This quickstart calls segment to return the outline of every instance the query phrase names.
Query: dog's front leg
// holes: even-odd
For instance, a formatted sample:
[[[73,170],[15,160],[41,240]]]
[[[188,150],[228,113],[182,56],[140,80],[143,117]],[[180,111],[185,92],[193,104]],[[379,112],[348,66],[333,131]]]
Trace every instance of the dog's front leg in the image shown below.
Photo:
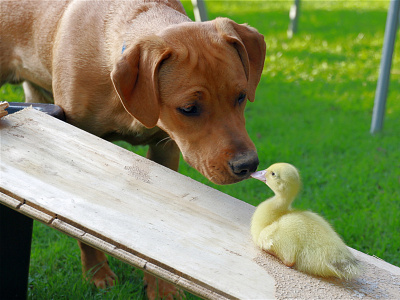
[[[168,138],[166,138],[149,145],[149,149],[147,153],[147,158],[158,163],[167,167],[173,170],[178,171],[179,161],[180,155],[180,151],[175,142]],[[158,279],[151,274],[145,273],[144,280],[147,285],[147,296],[149,300],[160,299],[165,299],[170,300],[183,298],[183,292],[172,284],[162,280]]]
[[[117,277],[109,267],[106,255],[102,252],[90,246],[78,241],[81,252],[82,269],[87,279],[94,283],[99,288],[105,288],[113,285]],[[179,149],[174,141],[168,138],[164,138],[156,141],[150,144],[147,154],[147,158],[171,169],[177,171],[179,164],[180,153]],[[177,288],[173,285],[157,278],[145,272],[144,280],[147,285],[147,295],[150,300],[157,299],[167,299],[169,300],[182,298],[182,291]]]
[[[38,86],[28,81],[24,81],[22,84],[24,92],[25,98],[25,102],[30,103],[53,103],[52,95],[51,92],[49,92]]]
[[[146,157],[151,160],[175,171],[178,171],[180,155],[180,151],[178,147],[174,141],[168,137],[156,142],[149,144],[149,148]]]
[[[79,241],[78,242],[79,246],[81,250],[81,254],[82,268],[84,275],[89,281],[94,283],[97,288],[105,289],[107,287],[113,286],[114,282],[117,278],[114,272],[110,269],[106,255],[102,252]]]

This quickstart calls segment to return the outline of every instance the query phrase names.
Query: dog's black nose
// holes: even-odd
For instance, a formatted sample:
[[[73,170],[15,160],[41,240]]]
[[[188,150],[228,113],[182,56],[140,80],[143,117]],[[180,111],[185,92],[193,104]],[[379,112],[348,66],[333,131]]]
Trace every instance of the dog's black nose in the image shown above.
[[[230,160],[229,164],[231,169],[236,176],[244,179],[250,176],[250,174],[256,171],[259,164],[259,161],[258,156],[256,151],[248,151],[250,152],[243,153],[236,156],[231,160]]]

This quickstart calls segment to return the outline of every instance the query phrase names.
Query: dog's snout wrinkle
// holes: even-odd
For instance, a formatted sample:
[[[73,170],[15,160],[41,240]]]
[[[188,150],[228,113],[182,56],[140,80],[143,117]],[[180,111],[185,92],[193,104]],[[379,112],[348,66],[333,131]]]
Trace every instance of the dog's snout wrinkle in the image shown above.
[[[256,152],[252,151],[250,152],[235,156],[234,158],[230,160],[229,165],[232,171],[236,176],[244,178],[249,177],[251,173],[255,172],[257,169],[259,162],[258,156]]]

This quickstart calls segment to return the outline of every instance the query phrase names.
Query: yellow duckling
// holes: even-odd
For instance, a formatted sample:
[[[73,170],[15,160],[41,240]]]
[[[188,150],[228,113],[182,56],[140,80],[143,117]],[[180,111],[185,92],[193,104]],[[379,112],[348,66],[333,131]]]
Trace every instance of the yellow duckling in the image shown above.
[[[285,163],[276,163],[265,170],[253,173],[252,177],[265,182],[274,192],[275,196],[261,203],[257,208],[252,218],[251,233],[255,244],[267,252],[279,258],[284,264],[309,274],[326,277],[337,277],[343,279],[350,279],[355,277],[359,271],[358,262],[338,235],[322,217],[310,211],[299,211],[291,208],[291,204],[298,194],[301,187],[301,181],[298,170],[292,165]]]

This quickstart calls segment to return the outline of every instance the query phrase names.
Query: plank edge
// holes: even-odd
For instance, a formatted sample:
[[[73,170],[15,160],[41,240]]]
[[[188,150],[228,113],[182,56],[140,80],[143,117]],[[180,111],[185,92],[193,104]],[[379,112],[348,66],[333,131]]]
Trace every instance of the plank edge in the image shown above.
[[[127,263],[132,266],[140,269],[166,281],[170,282],[191,293],[204,298],[213,300],[219,299],[223,300],[228,299],[237,299],[206,284],[189,277],[185,279],[185,275],[161,263],[135,254],[133,249],[124,249],[116,242],[108,238],[97,236],[81,226],[77,226],[63,217],[44,212],[43,210],[15,195],[12,196],[0,189],[0,205],[4,205],[12,209],[59,231],[73,238],[91,246]]]

